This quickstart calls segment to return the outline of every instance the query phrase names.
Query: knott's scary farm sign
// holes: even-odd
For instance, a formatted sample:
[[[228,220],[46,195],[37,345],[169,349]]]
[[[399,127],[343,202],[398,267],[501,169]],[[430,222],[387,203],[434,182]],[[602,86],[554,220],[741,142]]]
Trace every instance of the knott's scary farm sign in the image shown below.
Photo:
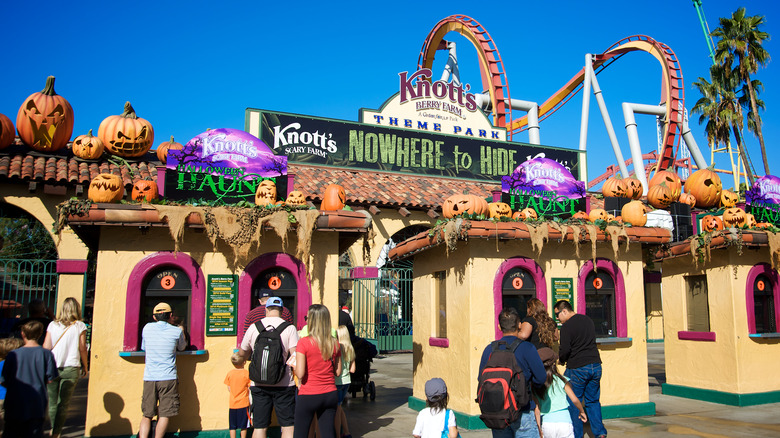
[[[510,176],[502,178],[502,201],[508,203],[514,211],[518,211],[529,207],[534,209],[538,215],[568,217],[579,211],[584,211],[586,195],[585,183],[576,179],[569,170],[555,161],[547,158],[534,158],[519,165]]]
[[[750,207],[748,212],[753,214],[757,222],[768,222],[780,227],[780,178],[771,175],[767,175],[757,179],[754,183],[751,189],[746,191],[746,204]]]
[[[270,148],[259,139],[243,131],[225,128],[206,131],[191,140],[180,150],[170,150],[167,158],[165,182],[165,198],[180,200],[193,199],[216,200],[233,203],[243,200],[253,203],[257,186],[264,179],[274,180],[277,186],[277,193],[286,194],[287,177],[279,178],[287,175],[287,157],[274,155]]]
[[[254,109],[246,109],[246,131],[257,136],[278,155],[286,155],[289,162],[316,165],[323,165],[380,171],[388,171],[486,181],[500,181],[501,177],[510,175],[519,163],[537,157],[546,157],[578,173],[579,151],[567,149],[493,140],[486,138],[473,138],[370,124],[350,122]]]

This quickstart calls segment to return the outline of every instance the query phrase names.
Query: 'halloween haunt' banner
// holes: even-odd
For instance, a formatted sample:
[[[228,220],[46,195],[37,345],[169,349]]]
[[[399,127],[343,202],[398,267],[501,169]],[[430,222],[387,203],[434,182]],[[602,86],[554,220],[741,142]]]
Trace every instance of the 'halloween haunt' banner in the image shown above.
[[[746,191],[746,203],[750,208],[748,212],[753,214],[757,222],[768,222],[780,227],[780,178],[771,175],[767,175],[757,179],[754,183],[751,189]]]
[[[519,165],[511,175],[502,178],[502,201],[508,203],[515,212],[529,207],[534,209],[538,215],[568,217],[579,211],[584,211],[586,191],[584,182],[577,180],[565,167],[553,160],[546,158],[534,158]]]

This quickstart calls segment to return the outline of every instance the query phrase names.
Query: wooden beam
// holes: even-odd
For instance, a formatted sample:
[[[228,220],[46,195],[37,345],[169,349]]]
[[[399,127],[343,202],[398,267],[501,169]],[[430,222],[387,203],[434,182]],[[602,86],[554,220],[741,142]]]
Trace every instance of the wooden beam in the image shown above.
[[[67,186],[62,185],[58,185],[44,184],[44,193],[50,195],[56,195],[63,196],[67,194]]]
[[[406,207],[400,207],[398,211],[403,217],[407,217],[411,215],[411,214],[408,209],[404,208]]]
[[[31,181],[30,183],[29,181],[28,189],[31,193],[36,191],[37,189],[37,182],[33,181]]]

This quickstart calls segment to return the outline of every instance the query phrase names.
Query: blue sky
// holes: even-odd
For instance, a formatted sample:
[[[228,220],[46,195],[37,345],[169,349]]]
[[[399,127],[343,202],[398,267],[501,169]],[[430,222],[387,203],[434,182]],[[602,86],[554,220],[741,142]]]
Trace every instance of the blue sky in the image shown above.
[[[139,115],[153,123],[156,145],[174,136],[181,144],[209,128],[244,128],[245,109],[249,107],[356,121],[360,107],[377,108],[398,89],[398,72],[416,70],[419,52],[430,30],[444,17],[458,13],[475,18],[489,32],[503,59],[512,98],[543,102],[565,83],[583,66],[585,53],[600,53],[625,36],[645,34],[670,46],[680,61],[685,82],[686,108],[690,109],[699,97],[692,84],[699,76],[708,77],[709,59],[703,33],[691,0],[581,2],[573,0],[504,3],[507,7],[498,9],[495,2],[310,2],[206,1],[174,2],[141,0],[131,3],[86,1],[72,2],[5,2],[0,8],[0,38],[6,42],[0,78],[0,112],[14,120],[25,97],[43,88],[47,75],[56,75],[56,91],[73,105],[75,116],[74,137],[96,128],[105,117],[121,113],[124,102],[130,100]],[[651,55],[636,52],[627,54],[598,76],[624,157],[630,156],[620,103],[658,104],[661,91],[661,67]],[[704,11],[711,30],[743,3],[749,15],[765,15],[767,24],[763,29],[775,38],[764,45],[770,54],[780,58],[776,40],[780,37],[780,4],[774,0],[741,1],[703,0]],[[773,174],[780,175],[780,111],[780,74],[775,60],[755,76],[765,84],[764,135]],[[541,125],[541,144],[578,148],[582,99],[580,94]],[[595,177],[616,161],[594,99],[591,100],[588,149],[589,177]],[[475,51],[460,35],[449,36],[457,42],[462,81],[480,87]],[[643,153],[656,148],[655,120],[653,116],[637,116]],[[746,133],[748,149],[758,175],[764,174],[757,138]],[[693,115],[690,126],[707,161],[710,157],[703,129]],[[717,168],[730,168],[727,154],[716,154]],[[441,51],[433,70],[437,75],[447,55]],[[514,139],[527,142],[526,133]]]

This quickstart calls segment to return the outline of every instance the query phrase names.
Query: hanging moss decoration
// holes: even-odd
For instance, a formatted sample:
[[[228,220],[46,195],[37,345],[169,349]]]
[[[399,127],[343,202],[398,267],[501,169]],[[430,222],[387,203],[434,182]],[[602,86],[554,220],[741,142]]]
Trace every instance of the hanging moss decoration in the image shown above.
[[[156,204],[152,206],[157,210],[159,219],[162,221],[167,218],[167,222],[169,227],[169,231],[174,242],[174,251],[179,253],[183,237],[187,217],[191,214],[199,214],[205,224],[205,213],[204,208],[192,206],[178,206],[158,205]]]
[[[529,233],[532,250],[536,250],[538,258],[540,256],[543,248],[544,242],[548,241],[549,229],[546,223],[542,223],[536,226],[530,223],[526,223],[527,228]]]
[[[611,239],[614,258],[616,260],[618,259],[619,237],[621,236],[625,237],[626,245],[625,251],[627,252],[629,248],[629,237],[624,227],[620,226],[609,225],[605,227],[605,232],[609,235]]]
[[[299,210],[292,213],[297,223],[297,235],[298,241],[296,249],[296,257],[308,265],[308,261],[311,247],[311,239],[316,226],[316,221],[320,214],[319,210],[311,209],[313,210]]]
[[[591,253],[592,259],[594,266],[594,271],[596,271],[597,246],[597,239],[598,227],[594,225],[585,224],[587,225],[583,225],[587,231],[591,242]]]
[[[278,211],[270,215],[267,221],[267,225],[271,226],[280,238],[282,242],[282,247],[283,251],[286,247],[287,241],[287,233],[290,227],[290,223],[287,211]]]
[[[772,231],[766,231],[766,232],[770,254],[770,262],[774,270],[780,269],[780,236]]]

